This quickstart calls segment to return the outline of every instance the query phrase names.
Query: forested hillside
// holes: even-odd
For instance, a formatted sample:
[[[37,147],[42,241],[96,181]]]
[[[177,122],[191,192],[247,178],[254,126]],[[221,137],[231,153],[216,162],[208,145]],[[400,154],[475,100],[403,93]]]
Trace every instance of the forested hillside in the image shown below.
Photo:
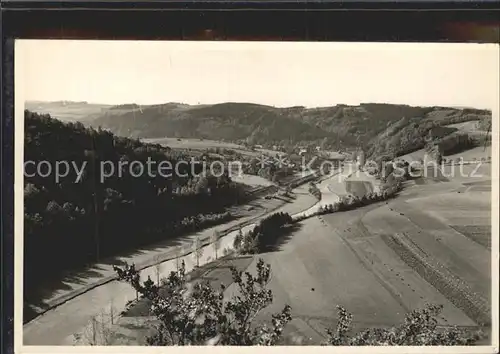
[[[481,120],[491,118],[491,112],[482,110],[433,107],[413,107],[404,105],[382,104],[362,104],[358,106],[337,105],[332,107],[316,108],[295,107],[281,108],[245,103],[225,103],[215,105],[195,106],[172,104],[142,107],[118,113],[107,111],[98,118],[94,120],[92,124],[110,129],[118,135],[138,137],[192,137],[219,140],[236,141],[266,145],[308,142],[325,142],[332,147],[340,146],[347,147],[363,146],[375,154],[393,153],[402,154],[413,148],[423,148],[423,139],[430,127],[474,120]]]
[[[299,141],[308,141],[327,137],[329,133],[300,119],[290,119],[290,116],[280,110],[269,106],[241,103],[230,103],[202,106],[193,106],[169,103],[171,104],[150,106],[118,112],[111,110],[107,111],[100,117],[94,120],[92,124],[110,129],[118,135],[146,138],[165,137],[201,138],[219,140],[238,141],[247,140],[252,143],[270,144],[274,141],[284,141],[288,140]]]
[[[371,156],[384,155],[401,155],[424,147],[426,134],[433,127],[468,121],[478,121],[480,125],[487,125],[491,120],[491,111],[484,110],[440,107],[414,107],[406,105],[366,103],[357,106],[339,105],[329,107],[307,108],[300,106],[283,108],[247,103],[226,103],[211,105],[191,105],[176,103],[168,103],[160,105],[142,106],[134,104],[125,104],[102,109],[100,113],[93,114],[87,123],[93,126],[105,128],[120,136],[136,138],[158,138],[167,137],[190,138],[201,138],[251,144],[258,144],[268,147],[275,145],[288,147],[300,144],[320,144],[330,149],[360,147],[365,148]]]
[[[33,161],[26,165],[24,210],[25,214],[24,239],[24,267],[25,291],[60,271],[83,265],[109,255],[156,241],[176,237],[180,234],[224,221],[231,217],[225,208],[241,201],[243,196],[243,186],[232,182],[227,175],[220,176],[192,177],[199,169],[199,165],[178,164],[179,175],[172,170],[172,177],[166,177],[153,173],[142,173],[125,165],[101,183],[100,179],[101,161],[108,161],[118,166],[119,161],[139,161],[145,166],[149,157],[154,162],[169,161],[174,167],[178,161],[188,161],[190,156],[180,154],[157,145],[146,145],[136,140],[116,136],[106,131],[86,128],[80,123],[64,123],[48,116],[25,111],[25,161]],[[86,165],[81,180],[77,181],[78,173],[71,167],[67,176],[56,182],[54,173],[46,175],[47,165],[42,168],[44,177],[36,173],[35,164],[47,160],[54,169],[56,161],[64,161],[79,167]]]
[[[410,117],[406,116],[394,122],[389,122],[387,128],[368,142],[368,155],[374,157],[384,155],[399,156],[424,148],[431,128],[442,127],[447,125],[469,121],[477,121],[480,125],[489,120],[491,123],[491,112],[483,110],[467,109],[437,108],[431,108],[422,116]],[[452,134],[458,129],[450,128],[447,134]]]

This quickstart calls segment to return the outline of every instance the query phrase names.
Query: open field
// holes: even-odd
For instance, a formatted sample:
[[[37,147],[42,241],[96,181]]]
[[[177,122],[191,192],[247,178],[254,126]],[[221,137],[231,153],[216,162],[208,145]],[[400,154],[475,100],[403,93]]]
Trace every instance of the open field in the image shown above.
[[[480,146],[455,154],[446,156],[447,159],[452,159],[463,158],[465,162],[466,161],[471,161],[474,159],[480,160],[483,158],[487,158],[488,156],[492,157],[492,149],[491,144],[490,146],[486,146],[486,149],[484,146]]]
[[[291,305],[294,319],[286,330],[288,340],[294,336],[304,336],[306,344],[318,344],[323,338],[326,328],[334,325],[337,314],[335,306],[340,304],[353,313],[355,330],[375,326],[390,326],[402,320],[405,313],[413,309],[420,308],[429,302],[444,304],[444,310],[439,320],[439,325],[475,326],[474,322],[423,279],[410,267],[379,237],[367,234],[363,227],[356,226],[356,220],[371,207],[362,210],[328,215],[320,218],[310,218],[302,223],[302,228],[286,240],[279,251],[261,255],[265,261],[271,264],[273,275],[269,286],[275,297],[274,302],[262,317],[278,311],[286,304]]]
[[[479,121],[480,120],[471,120],[473,121],[469,121],[458,123],[447,125],[445,126],[451,128],[455,128],[461,131],[468,132],[477,131],[477,125]]]
[[[244,174],[240,175],[242,176],[231,176],[232,181],[255,187],[258,186],[269,186],[273,185],[273,183],[267,179],[259,176]]]
[[[479,163],[465,164],[461,165],[455,164],[449,166],[445,166],[441,169],[441,173],[448,179],[455,183],[467,186],[476,186],[475,189],[482,189],[491,190],[491,169],[492,167],[490,163],[480,162]],[[481,184],[484,188],[478,188]]]
[[[216,149],[216,148],[223,149],[229,149],[234,150],[244,155],[254,156],[263,155],[261,154],[275,156],[278,152],[276,151],[262,148],[262,149],[251,150],[241,145],[233,143],[206,139],[184,138],[177,138],[166,137],[162,138],[149,138],[141,139],[144,143],[160,144],[175,149],[191,149],[195,150]]]
[[[477,243],[491,251],[491,225],[451,225],[456,231],[462,234]]]
[[[465,186],[460,193],[451,193],[440,195],[435,198],[423,197],[425,198],[416,198],[409,201],[413,206],[422,210],[436,218],[452,228],[459,233],[487,249],[491,251],[491,193],[482,190],[478,191],[476,187],[487,187],[491,190],[491,181],[484,181],[485,183],[474,184]]]
[[[302,223],[302,228],[289,238],[279,251],[262,255],[265,262],[271,264],[272,278],[269,286],[274,296],[273,304],[266,310],[262,318],[278,311],[287,303],[291,306],[294,319],[287,331],[299,332],[313,343],[322,339],[326,328],[333,325],[337,314],[335,305],[342,305],[353,312],[357,326],[399,322],[405,311],[401,306],[359,261],[342,239],[318,218],[310,218]]]
[[[481,121],[477,120],[471,120],[473,121],[469,121],[448,125],[446,125],[446,127],[459,129],[458,130],[458,131],[471,134],[483,134],[483,135],[487,133],[487,131],[482,130],[478,128],[478,123]],[[489,134],[491,135],[491,131]]]
[[[488,156],[492,157],[492,149],[491,145],[486,147],[482,146],[479,146],[456,154],[448,155],[443,156],[447,159],[451,160],[455,160],[459,158],[463,158],[465,162],[466,161],[471,161],[475,159],[480,160],[483,158],[487,158]],[[417,161],[421,159],[423,160],[426,153],[424,149],[420,149],[408,154],[398,157],[398,159],[402,159],[408,161],[408,162]]]
[[[447,193],[434,196],[428,196],[413,198],[408,200],[408,204],[413,208],[418,210],[440,220],[445,224],[458,225],[465,225],[469,224],[478,225],[491,225],[491,194],[487,192],[464,191],[460,193]]]
[[[453,304],[457,306],[476,322],[486,323],[491,315],[489,311],[491,271],[490,254],[486,249],[457,232],[451,227],[434,218],[432,213],[427,214],[402,202],[394,203],[389,207],[378,209],[364,218],[363,222],[370,232],[376,232],[384,236],[386,242],[400,254],[407,264],[415,268],[418,273],[445,295]],[[465,299],[477,306],[465,303]],[[429,205],[427,211],[432,210]],[[474,307],[480,308],[474,311]],[[436,280],[437,275],[440,280]]]
[[[237,144],[226,142],[205,139],[183,138],[173,138],[166,137],[162,138],[140,139],[146,143],[159,144],[167,146],[171,148],[185,149],[189,148],[194,149],[222,148],[231,149],[246,149],[242,146]]]
[[[271,263],[273,276],[270,286],[275,298],[273,305],[266,312],[267,316],[277,311],[287,304],[291,305],[294,319],[286,330],[286,342],[291,343],[299,337],[304,337],[302,344],[317,344],[322,340],[325,328],[334,325],[336,316],[335,305],[342,305],[354,314],[354,327],[360,329],[372,326],[386,326],[395,324],[410,310],[423,307],[428,303],[442,304],[444,308],[438,320],[440,326],[456,326],[472,327],[489,324],[491,313],[491,255],[488,249],[468,236],[457,232],[456,227],[463,225],[481,225],[483,233],[491,223],[489,197],[483,192],[456,193],[456,183],[443,182],[413,187],[391,202],[365,207],[357,210],[311,218],[302,222],[302,228],[287,238],[279,251],[262,255],[265,261]]]

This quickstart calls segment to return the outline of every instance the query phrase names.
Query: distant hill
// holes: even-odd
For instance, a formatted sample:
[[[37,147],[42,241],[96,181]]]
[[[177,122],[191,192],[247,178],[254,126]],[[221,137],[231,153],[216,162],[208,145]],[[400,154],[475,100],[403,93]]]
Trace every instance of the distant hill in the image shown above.
[[[197,138],[263,145],[268,147],[273,145],[322,144],[343,148],[362,147],[371,155],[390,154],[400,155],[421,148],[425,145],[425,138],[430,128],[469,121],[481,121],[491,119],[491,111],[466,108],[426,107],[414,107],[406,105],[364,103],[356,106],[338,105],[329,107],[307,108],[300,106],[284,108],[248,103],[229,103],[209,105],[190,105],[178,103],[172,103],[144,106],[133,104],[99,107],[100,111],[89,114],[91,110],[86,107],[89,124],[107,129],[118,135],[135,138]]]
[[[79,121],[83,123],[86,123],[98,117],[105,110],[113,106],[110,105],[100,104],[91,104],[84,101],[80,102],[68,101],[40,102],[42,101],[27,101],[25,104],[25,109],[42,114],[49,114],[54,118],[58,119],[65,122],[74,122]]]
[[[309,141],[328,137],[330,133],[301,119],[289,119],[294,117],[283,110],[267,106],[243,103],[228,103],[213,105],[192,106],[172,103],[162,105],[144,106],[140,108],[123,111],[119,114],[109,111],[104,112],[100,117],[94,120],[93,124],[108,128],[118,135],[143,138],[175,137],[235,141],[249,139],[250,143],[261,144],[288,140],[301,141]]]

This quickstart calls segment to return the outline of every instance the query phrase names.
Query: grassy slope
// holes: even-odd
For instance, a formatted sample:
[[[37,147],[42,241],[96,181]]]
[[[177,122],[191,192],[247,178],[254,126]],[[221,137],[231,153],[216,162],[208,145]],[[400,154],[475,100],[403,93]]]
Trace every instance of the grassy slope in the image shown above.
[[[474,120],[470,121],[459,123],[448,125],[446,126],[448,127],[458,129],[458,131],[474,135],[484,135],[488,132],[487,131],[484,126],[485,121],[484,123],[480,120]],[[489,133],[491,136],[491,131]]]
[[[470,161],[474,159],[480,160],[483,158],[487,158],[488,156],[492,157],[492,147],[490,146],[486,146],[486,149],[484,146],[481,146],[468,150],[453,155],[445,156],[450,159],[454,159],[462,157],[466,161]]]
[[[492,157],[492,146],[480,146],[455,154],[449,155],[445,155],[445,159],[455,160],[462,157],[466,161],[471,161],[474,159],[480,160],[483,158]],[[399,157],[401,159],[408,161],[408,162],[417,161],[424,158],[425,154],[426,154],[425,149],[420,149],[410,153],[406,154]]]

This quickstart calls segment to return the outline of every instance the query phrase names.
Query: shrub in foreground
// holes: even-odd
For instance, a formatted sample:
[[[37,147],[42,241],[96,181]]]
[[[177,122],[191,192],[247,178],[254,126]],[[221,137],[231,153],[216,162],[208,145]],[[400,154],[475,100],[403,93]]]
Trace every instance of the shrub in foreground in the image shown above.
[[[281,312],[272,316],[272,325],[255,326],[255,319],[258,314],[272,303],[273,295],[267,287],[271,272],[270,266],[265,264],[261,258],[257,264],[257,272],[255,276],[248,272],[242,273],[231,267],[233,281],[236,285],[239,294],[225,301],[223,293],[226,287],[222,284],[219,290],[214,289],[208,281],[191,284],[187,282],[184,262],[178,272],[171,272],[170,276],[163,282],[161,289],[149,279],[140,284],[139,275],[134,266],[114,267],[120,280],[127,282],[143,297],[151,301],[151,311],[153,315],[160,323],[154,335],[148,339],[148,344],[157,346],[174,345],[275,345],[280,340],[285,326],[291,319],[291,308],[287,304]]]
[[[352,315],[345,308],[338,306],[338,323],[335,330],[327,329],[327,339],[323,345],[350,346],[377,346],[381,345],[385,346],[389,345],[404,346],[416,346],[443,345],[447,346],[460,345],[472,345],[482,338],[484,334],[479,331],[473,332],[461,330],[456,327],[442,329],[438,328],[437,316],[439,316],[443,307],[442,305],[429,305],[422,309],[412,311],[405,316],[405,320],[399,325],[387,328],[372,328],[354,334],[350,334],[352,321]]]
[[[257,315],[273,302],[273,296],[267,285],[270,279],[271,269],[261,258],[257,264],[257,272],[255,276],[247,272],[243,273],[231,268],[232,276],[239,293],[228,300],[224,300],[224,284],[218,290],[214,289],[208,281],[193,284],[187,283],[184,262],[177,272],[172,272],[159,288],[150,278],[141,284],[139,275],[134,266],[114,267],[120,280],[128,282],[141,296],[151,301],[151,312],[160,323],[154,335],[148,339],[148,344],[157,346],[174,345],[277,345],[281,343],[285,326],[292,320],[291,307],[286,305],[282,311],[272,316],[272,325],[268,326],[256,322]],[[326,339],[323,345],[343,346],[388,345],[406,346],[411,345],[473,345],[484,336],[480,331],[474,332],[458,329],[457,327],[439,328],[437,318],[443,309],[441,305],[429,305],[423,309],[415,310],[407,314],[404,321],[398,325],[386,328],[371,328],[352,334],[352,315],[345,308],[338,306],[338,321],[335,329],[326,329]]]

